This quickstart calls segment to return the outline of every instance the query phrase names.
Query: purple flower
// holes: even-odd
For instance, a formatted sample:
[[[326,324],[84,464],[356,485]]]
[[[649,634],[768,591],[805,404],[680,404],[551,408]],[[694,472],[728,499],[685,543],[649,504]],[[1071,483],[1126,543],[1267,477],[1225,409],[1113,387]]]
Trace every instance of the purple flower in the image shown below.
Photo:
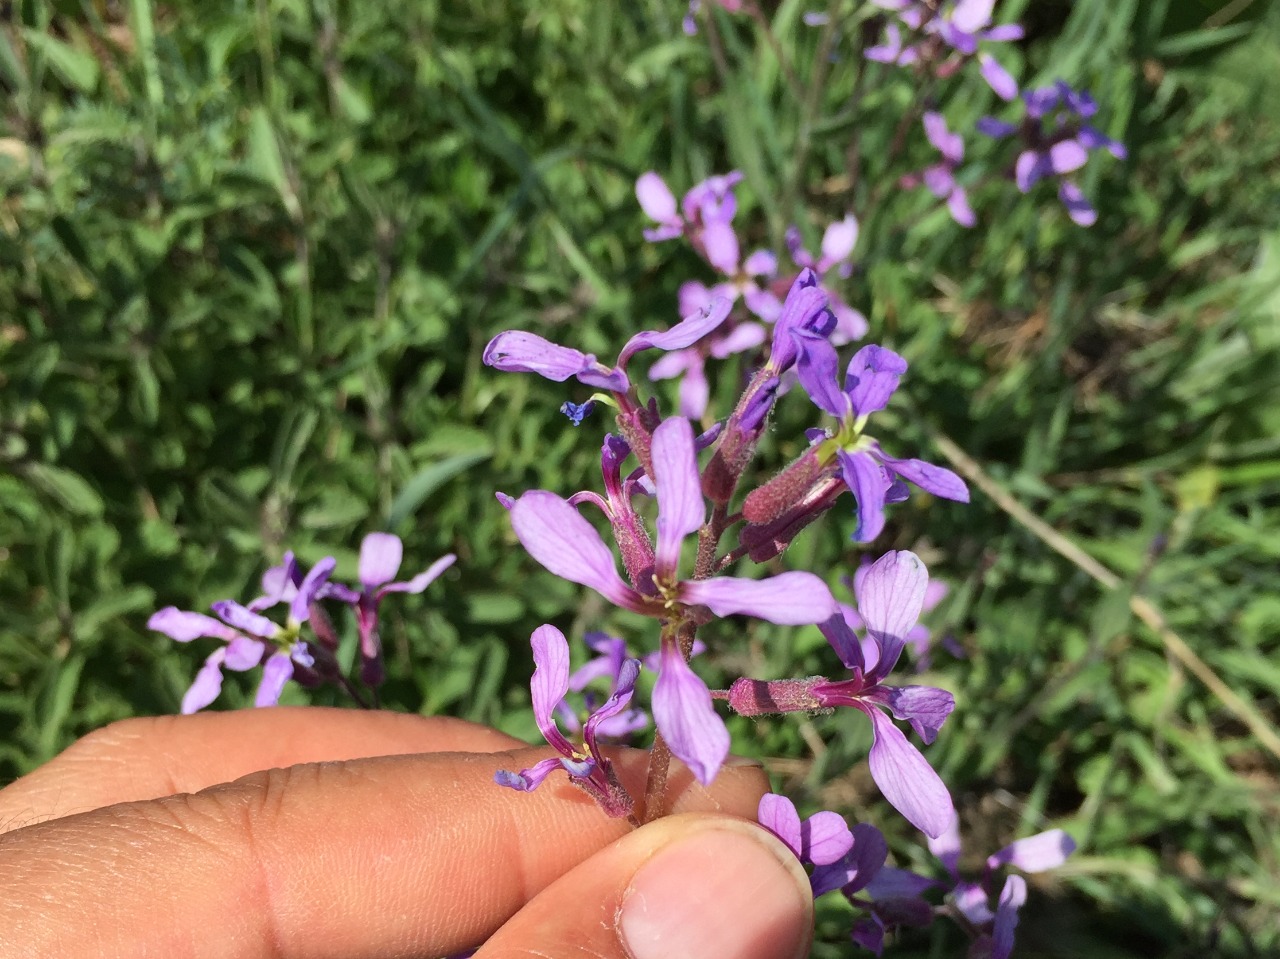
[[[949,131],[944,117],[936,112],[925,112],[923,119],[924,128],[930,143],[942,154],[942,161],[925,169],[921,175],[923,183],[935,197],[945,201],[952,218],[961,225],[967,227],[975,226],[976,219],[964,189],[956,180],[954,175],[964,157],[964,143],[959,133]]]
[[[1076,90],[1064,81],[1058,79],[1053,86],[1024,91],[1022,97],[1024,116],[1018,125],[987,116],[978,119],[977,130],[994,138],[1004,138],[1016,135],[1023,147],[1015,162],[1014,179],[1020,191],[1026,194],[1041,179],[1059,177],[1059,196],[1072,220],[1083,227],[1096,223],[1097,214],[1075,182],[1064,177],[1083,167],[1092,151],[1105,150],[1118,159],[1126,159],[1127,151],[1123,144],[1105,135],[1085,121],[1096,114],[1098,107],[1093,97],[1085,91]]]
[[[456,561],[455,554],[446,554],[422,572],[406,581],[393,582],[403,558],[403,546],[399,536],[387,533],[369,533],[362,541],[358,570],[361,589],[359,593],[345,589],[338,597],[352,606],[356,614],[362,662],[362,681],[369,686],[379,686],[384,678],[381,645],[378,628],[378,612],[381,601],[389,593],[421,593]]]
[[[879,558],[858,582],[858,607],[872,648],[870,657],[839,611],[818,626],[853,676],[838,682],[821,677],[798,680],[759,681],[744,678],[735,681],[729,692],[729,705],[741,714],[747,715],[852,706],[865,713],[872,722],[873,742],[869,756],[870,773],[884,795],[910,822],[930,836],[941,835],[956,816],[945,786],[920,753],[889,719],[885,712],[910,723],[926,744],[931,743],[955,704],[952,695],[944,690],[919,686],[895,687],[883,683],[896,664],[921,611],[929,575],[917,556],[907,551],[893,551]]]
[[[538,787],[552,771],[563,769],[570,777],[571,781],[592,796],[611,817],[624,817],[631,813],[633,801],[618,781],[610,762],[600,751],[597,739],[601,725],[625,710],[631,699],[640,667],[639,660],[627,659],[620,669],[615,690],[606,702],[588,718],[583,727],[583,746],[572,746],[556,725],[554,715],[569,690],[569,647],[563,634],[552,625],[543,625],[534,631],[531,638],[535,669],[531,682],[532,705],[536,722],[545,739],[561,756],[540,762],[517,773],[501,770],[494,776],[497,784],[528,792]]]
[[[925,669],[932,636],[931,630],[923,624],[918,623],[906,633],[905,639],[916,660],[915,667],[917,671]],[[921,613],[928,613],[940,604],[950,591],[946,581],[932,577],[927,582]],[[850,630],[865,630],[865,624],[854,606],[843,603],[836,604]],[[873,564],[869,557],[865,557],[853,577],[842,577],[842,583],[856,595],[858,590],[858,583],[864,580]],[[870,662],[878,655],[874,641],[869,636],[862,642],[864,657]]]
[[[311,606],[325,587],[336,562],[332,556],[321,559],[296,586],[287,575],[288,568],[296,568],[291,553],[286,555],[285,578],[271,577],[276,597],[287,595],[290,606],[286,627],[279,626],[252,607],[256,604],[274,605],[281,600],[263,597],[248,606],[229,600],[216,601],[211,607],[218,619],[170,606],[157,611],[148,619],[148,628],[161,632],[180,643],[199,638],[215,638],[225,643],[209,656],[181,701],[182,714],[193,713],[211,704],[220,693],[223,679],[222,668],[243,672],[262,664],[263,672],[255,699],[255,707],[277,705],[285,683],[294,675],[295,665],[308,669],[316,665],[311,646],[299,638],[301,627],[311,616]]]
[[[868,324],[863,314],[847,304],[827,283],[826,276],[834,269],[841,278],[847,278],[852,272],[851,258],[859,233],[858,220],[850,213],[841,220],[831,223],[824,232],[817,260],[804,248],[798,228],[792,226],[787,230],[786,241],[792,260],[803,269],[811,269],[820,279],[817,287],[828,296],[828,307],[837,320],[829,338],[837,346],[858,340],[867,334]]]
[[[584,643],[597,655],[570,675],[568,685],[569,692],[582,693],[586,712],[590,714],[596,711],[599,701],[595,693],[587,690],[588,686],[600,680],[607,680],[608,697],[616,693],[629,669],[628,662],[636,658],[630,653],[624,640],[601,632],[589,632],[584,637]],[[649,718],[642,708],[631,707],[598,722],[595,728],[597,736],[613,739],[624,739],[649,726]],[[575,734],[584,727],[576,712],[565,699],[557,708],[557,715],[566,729]],[[651,666],[645,658],[640,661],[645,668],[656,669],[656,660]]]
[[[802,821],[792,801],[785,796],[769,793],[760,798],[757,817],[759,823],[785,843],[804,865],[828,866],[841,860],[854,847],[854,836],[842,817],[835,812],[821,811]]]
[[[666,331],[659,332],[647,331],[636,334],[627,341],[614,367],[604,366],[595,356],[549,342],[539,335],[517,330],[500,333],[487,345],[483,355],[485,364],[506,372],[532,372],[557,382],[573,378],[586,385],[610,392],[629,405],[632,401],[627,397],[632,388],[626,372],[626,365],[634,354],[648,349],[675,350],[690,346],[717,328],[728,316],[731,304],[719,298],[705,310],[687,317]]]
[[[849,362],[842,387],[837,381],[838,359],[833,346],[821,337],[799,335],[795,337],[800,354],[797,369],[800,380],[816,405],[838,419],[837,429],[818,443],[814,454],[821,465],[837,461],[845,483],[857,499],[857,526],[853,538],[867,543],[877,536],[884,526],[884,505],[907,498],[903,479],[941,498],[968,503],[969,495],[965,483],[952,471],[915,459],[897,459],[886,454],[876,440],[864,433],[867,417],[885,407],[907,368],[906,360],[892,351],[876,345],[863,346]]]
[[[717,616],[745,614],[788,625],[818,623],[829,617],[836,606],[823,580],[807,572],[787,572],[760,581],[726,576],[700,580],[681,579],[678,568],[683,540],[700,529],[707,517],[692,428],[685,418],[669,418],[653,432],[650,452],[657,507],[657,540],[650,571],[627,566],[634,583],[627,583],[617,572],[611,549],[572,503],[548,491],[527,491],[511,505],[510,515],[517,538],[535,560],[556,575],[592,589],[620,607],[676,624],[702,606]],[[714,710],[708,688],[690,669],[674,643],[664,641],[653,699],[654,720],[675,754],[684,761],[704,784],[712,781],[729,748],[728,731]]]

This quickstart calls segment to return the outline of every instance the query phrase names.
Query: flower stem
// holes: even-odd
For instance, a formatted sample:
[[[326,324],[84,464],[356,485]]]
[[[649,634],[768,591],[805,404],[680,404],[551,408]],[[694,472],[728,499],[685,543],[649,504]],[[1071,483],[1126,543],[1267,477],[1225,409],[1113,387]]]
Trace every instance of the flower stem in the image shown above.
[[[665,794],[671,755],[670,751],[660,731],[655,736],[648,767],[644,805],[643,822],[647,823],[663,816]]]

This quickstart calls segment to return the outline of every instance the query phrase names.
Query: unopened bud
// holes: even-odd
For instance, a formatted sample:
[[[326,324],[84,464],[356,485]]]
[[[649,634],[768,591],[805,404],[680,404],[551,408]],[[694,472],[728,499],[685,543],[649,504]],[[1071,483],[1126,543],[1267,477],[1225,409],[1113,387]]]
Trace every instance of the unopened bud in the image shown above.
[[[828,468],[821,463],[812,446],[774,477],[747,495],[743,505],[743,516],[749,523],[760,525],[771,523],[799,505]]]

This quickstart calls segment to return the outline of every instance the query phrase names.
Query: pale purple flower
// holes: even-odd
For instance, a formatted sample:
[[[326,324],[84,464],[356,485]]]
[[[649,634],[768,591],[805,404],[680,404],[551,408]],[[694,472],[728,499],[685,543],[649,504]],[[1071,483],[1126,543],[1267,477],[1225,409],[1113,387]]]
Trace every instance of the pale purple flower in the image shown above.
[[[297,585],[279,585],[278,595],[289,594],[289,611],[286,626],[282,627],[252,608],[230,600],[215,601],[211,607],[218,619],[170,606],[157,611],[148,619],[148,628],[161,632],[180,643],[199,638],[213,638],[225,643],[208,657],[181,701],[182,714],[193,713],[211,704],[220,693],[223,679],[222,668],[243,672],[262,664],[263,672],[255,698],[255,707],[277,705],[285,683],[294,675],[295,665],[308,670],[316,664],[310,645],[299,638],[300,628],[311,618],[311,605],[325,586],[336,564],[334,557],[326,557],[317,563]]]
[[[834,270],[839,277],[847,279],[852,273],[852,255],[859,233],[859,222],[851,213],[842,219],[829,224],[823,234],[819,256],[815,259],[803,245],[799,229],[793,225],[786,231],[786,243],[792,259],[800,268],[812,270],[819,278],[819,288],[828,296],[828,307],[837,320],[829,338],[832,344],[838,346],[861,339],[868,331],[868,324],[863,314],[846,303],[828,284],[828,275]]]
[[[918,828],[931,836],[941,835],[956,817],[947,788],[918,750],[890,720],[886,712],[909,723],[927,744],[931,743],[955,704],[952,695],[944,690],[920,686],[895,687],[883,683],[899,659],[909,633],[919,620],[929,575],[919,558],[908,551],[893,551],[879,558],[860,580],[857,594],[858,608],[877,655],[869,663],[862,643],[838,611],[818,626],[852,676],[838,682],[821,677],[793,680],[763,681],[739,678],[729,690],[729,704],[742,715],[854,706],[868,716],[872,723],[873,741],[869,756],[870,773],[887,800]]]
[[[918,623],[905,635],[906,645],[911,648],[917,671],[925,669],[932,638],[931,630],[922,623]],[[949,585],[941,579],[930,577],[926,587],[922,608],[922,615],[929,612],[939,605],[949,592]],[[844,603],[837,603],[838,608],[849,629],[855,631],[865,630],[865,624],[855,606]],[[853,577],[842,577],[841,581],[856,597],[859,582],[864,580],[872,565],[870,557],[864,557]],[[877,644],[869,635],[862,640],[864,659],[869,666],[875,664],[879,654]]]
[[[855,845],[855,838],[843,818],[835,812],[820,811],[802,821],[791,799],[769,792],[760,799],[757,816],[758,822],[781,840],[796,856],[802,864],[820,867],[830,866],[841,861]],[[815,897],[821,893],[815,890]]]
[[[864,432],[868,417],[886,406],[908,364],[895,352],[875,345],[863,346],[849,362],[842,386],[838,382],[838,359],[834,348],[822,337],[798,334],[795,338],[800,354],[797,368],[799,379],[816,405],[839,420],[836,430],[818,443],[816,456],[824,463],[833,455],[839,464],[844,481],[857,500],[857,525],[853,537],[859,542],[871,542],[884,527],[884,504],[906,499],[904,479],[934,495],[961,502],[969,502],[968,490],[962,479],[950,470],[915,459],[898,459],[887,455],[876,440]]]
[[[928,141],[941,153],[942,161],[930,166],[920,175],[923,183],[934,196],[945,202],[952,217],[959,224],[966,227],[974,226],[976,218],[968,200],[966,191],[957,181],[954,175],[964,157],[964,143],[959,133],[948,130],[945,119],[940,113],[929,111],[924,114],[923,123]]]
[[[389,593],[420,594],[456,561],[455,554],[447,554],[436,561],[425,570],[406,581],[393,582],[403,559],[403,543],[395,534],[375,532],[365,536],[361,545],[358,570],[361,591],[345,589],[337,597],[352,606],[356,615],[362,665],[362,681],[369,686],[377,686],[384,680],[384,673],[378,623],[378,612],[381,601]]]
[[[629,585],[617,572],[612,551],[572,503],[551,492],[538,490],[525,493],[512,504],[510,512],[515,535],[533,558],[552,573],[596,591],[617,606],[664,620],[681,620],[686,609],[704,607],[717,616],[744,614],[791,626],[825,621],[836,608],[824,581],[808,572],[789,572],[759,580],[722,576],[701,580],[680,579],[679,566],[682,542],[705,523],[706,514],[692,426],[683,418],[668,418],[653,432],[651,444],[652,477],[658,508],[656,547],[647,581],[629,564],[635,583]],[[712,781],[729,748],[728,731],[713,709],[709,691],[670,642],[664,643],[653,698],[654,719],[676,756],[683,760],[704,784]]]
[[[554,716],[569,689],[570,675],[569,647],[564,635],[552,625],[543,625],[534,631],[531,638],[535,669],[531,682],[532,705],[536,722],[545,739],[560,755],[518,772],[500,771],[494,777],[498,784],[526,792],[536,789],[555,769],[563,769],[573,782],[593,797],[610,816],[623,817],[631,813],[633,802],[614,774],[610,761],[601,753],[597,738],[602,725],[626,709],[632,696],[640,667],[639,660],[627,659],[620,669],[615,690],[605,703],[588,718],[582,729],[583,743],[581,747],[572,745],[558,728]]]

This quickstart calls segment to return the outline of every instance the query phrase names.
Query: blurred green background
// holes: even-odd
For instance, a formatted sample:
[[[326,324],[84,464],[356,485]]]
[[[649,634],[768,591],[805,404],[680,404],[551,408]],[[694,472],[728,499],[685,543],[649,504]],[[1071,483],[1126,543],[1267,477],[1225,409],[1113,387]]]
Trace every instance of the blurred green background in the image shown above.
[[[1280,28],[1269,3],[1111,0],[998,4],[997,18],[1025,23],[1028,39],[1000,55],[1028,86],[1063,77],[1099,98],[1099,126],[1128,145],[1130,160],[1093,159],[1081,182],[1102,213],[1092,229],[1073,226],[1048,187],[1025,198],[1001,178],[1011,157],[971,139],[967,167],[979,228],[961,230],[920,191],[897,190],[896,174],[934,161],[916,126],[900,156],[894,130],[922,106],[908,73],[869,67],[852,87],[859,45],[875,39],[864,4],[834,2],[839,32],[802,26],[803,3],[765,4],[785,65],[749,17],[716,12],[697,38],[683,35],[679,0],[506,2],[23,0],[1,5],[0,85],[0,783],[32,768],[87,731],[124,716],[173,712],[207,648],[182,648],[143,628],[152,609],[252,595],[262,569],[290,547],[308,561],[333,553],[351,578],[361,534],[387,528],[406,539],[406,572],[454,550],[458,567],[424,595],[384,606],[390,675],[383,701],[405,710],[454,713],[530,736],[528,632],[543,621],[576,631],[614,626],[648,650],[655,637],[539,568],[518,548],[493,491],[593,488],[603,416],[575,430],[556,409],[587,390],[482,368],[478,353],[491,334],[517,326],[610,358],[633,331],[673,323],[679,282],[712,277],[685,246],[644,244],[632,183],[655,168],[680,192],[707,174],[743,169],[739,233],[775,249],[792,221],[814,245],[824,224],[852,209],[863,222],[855,273],[841,291],[913,366],[878,432],[895,453],[939,461],[949,436],[1002,492],[1049,525],[1039,532],[982,492],[965,508],[917,497],[895,509],[875,549],[914,548],[954,589],[930,621],[967,653],[936,652],[927,680],[955,691],[959,707],[929,755],[954,791],[973,863],[1015,837],[1062,825],[1082,846],[1066,868],[1035,883],[1020,934],[1021,956],[1274,955],[1280,948],[1280,794],[1277,757],[1256,733],[1280,724]],[[825,804],[885,827],[900,865],[934,868],[917,835],[880,800],[866,773],[867,723],[858,714],[735,725],[801,805]],[[706,676],[814,674],[834,666],[817,631],[737,623],[712,634]],[[838,578],[857,565],[847,499],[782,562]],[[1152,602],[1218,681],[1255,710],[1251,727],[1129,610],[1135,595]],[[969,70],[930,90],[955,129],[1000,106]],[[812,418],[796,396],[781,402],[764,469],[797,452]],[[1120,577],[1110,591],[1051,548],[1046,535],[1074,543]],[[961,941],[943,928],[903,938],[896,955],[957,955]],[[820,918],[823,957],[849,954],[846,911],[830,903]],[[235,677],[219,702],[245,706],[253,690]],[[731,363],[715,389],[727,403],[737,381]],[[285,702],[337,702],[291,688]]]

